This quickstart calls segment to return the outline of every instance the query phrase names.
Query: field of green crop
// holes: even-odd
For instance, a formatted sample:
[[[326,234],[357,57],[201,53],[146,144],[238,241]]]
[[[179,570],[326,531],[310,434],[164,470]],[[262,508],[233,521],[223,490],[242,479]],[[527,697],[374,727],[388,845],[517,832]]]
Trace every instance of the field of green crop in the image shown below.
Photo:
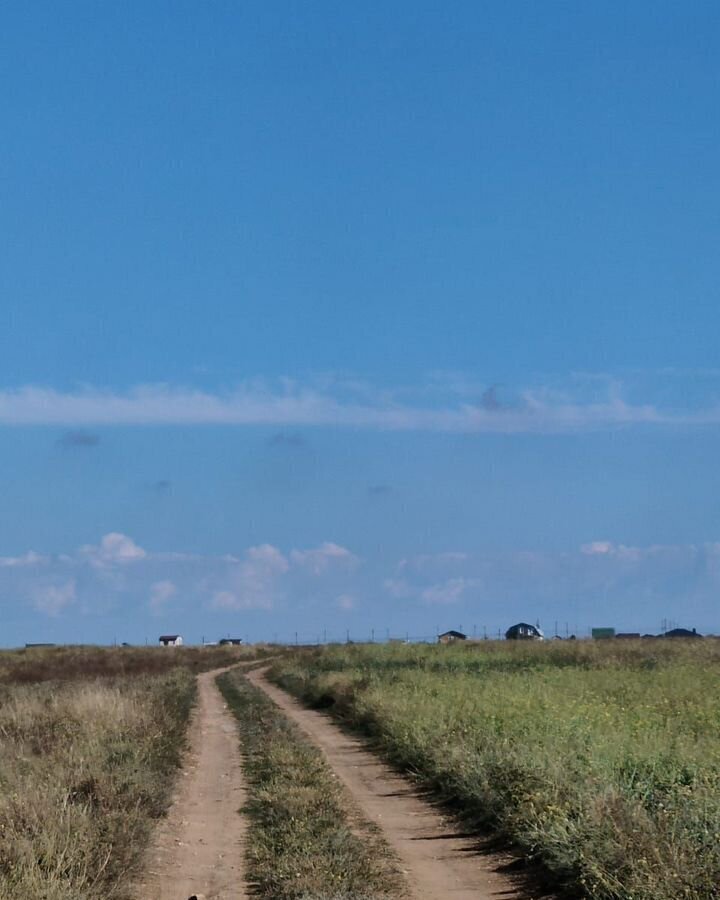
[[[657,641],[567,642],[540,645],[489,641],[459,646],[340,646],[293,656],[275,663],[274,679],[309,702],[326,707],[372,736],[385,754],[435,790],[459,814],[479,828],[492,829],[545,867],[559,885],[596,900],[709,900],[718,896],[720,865],[720,641]]]

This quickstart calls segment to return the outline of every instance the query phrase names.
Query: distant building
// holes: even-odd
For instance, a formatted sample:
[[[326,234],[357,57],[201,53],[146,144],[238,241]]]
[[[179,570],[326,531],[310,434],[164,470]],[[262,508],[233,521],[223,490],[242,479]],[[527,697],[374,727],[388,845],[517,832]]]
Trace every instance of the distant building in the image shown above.
[[[695,627],[691,630],[683,628],[675,628],[666,632],[662,635],[667,638],[700,638],[703,636],[696,632]]]
[[[639,632],[637,633],[616,633],[615,637],[618,639],[640,639],[641,636]]]
[[[545,636],[539,627],[526,623],[521,622],[510,627],[505,634],[506,639],[511,640],[543,640]]]
[[[438,643],[447,644],[466,640],[466,635],[461,632],[454,630],[450,630],[444,633],[443,633],[438,636]]]
[[[161,645],[165,646],[181,646],[183,642],[182,636],[177,634],[173,635],[161,635],[158,640]]]
[[[596,627],[591,629],[591,635],[594,640],[609,639],[614,638],[616,635],[615,628],[611,627]]]
[[[218,641],[219,646],[223,646],[232,645],[237,646],[242,644],[242,638],[223,638]]]
[[[27,648],[45,648],[58,646],[54,643],[42,642],[32,642],[30,643],[26,643],[25,646]]]

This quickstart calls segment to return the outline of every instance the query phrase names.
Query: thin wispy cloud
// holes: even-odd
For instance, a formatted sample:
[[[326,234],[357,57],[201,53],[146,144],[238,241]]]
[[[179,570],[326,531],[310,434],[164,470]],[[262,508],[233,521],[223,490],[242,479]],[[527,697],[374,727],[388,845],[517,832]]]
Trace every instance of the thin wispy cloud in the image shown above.
[[[440,392],[436,386],[391,389],[332,380],[310,384],[284,379],[274,383],[252,380],[227,393],[214,392],[164,385],[143,385],[121,393],[90,388],[65,392],[39,387],[0,390],[0,425],[63,425],[77,429],[109,425],[183,425],[274,426],[284,429],[318,426],[394,431],[417,431],[455,433],[556,434],[637,426],[712,426],[720,424],[720,400],[685,408],[665,408],[653,402],[629,399],[616,381],[600,385],[590,393],[572,384],[565,388],[541,386],[504,390],[509,402],[500,404],[492,384],[474,400],[449,384]],[[298,446],[290,432],[279,431],[278,444]],[[74,429],[75,440],[92,440],[92,435],[81,439],[82,431]]]

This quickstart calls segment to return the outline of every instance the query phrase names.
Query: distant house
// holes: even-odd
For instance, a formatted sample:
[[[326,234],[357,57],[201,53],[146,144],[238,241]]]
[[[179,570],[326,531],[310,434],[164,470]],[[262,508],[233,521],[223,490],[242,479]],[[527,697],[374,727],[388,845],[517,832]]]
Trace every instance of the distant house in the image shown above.
[[[640,639],[641,636],[639,632],[635,633],[627,633],[619,632],[614,636],[618,639]]]
[[[161,635],[158,640],[161,645],[165,646],[181,646],[183,642],[182,636],[177,634],[173,635]]]
[[[669,638],[700,638],[703,636],[696,632],[695,627],[691,630],[683,628],[675,628],[664,633],[664,637]]]
[[[461,632],[454,630],[450,630],[444,633],[443,633],[438,636],[438,643],[447,644],[459,641],[463,641],[466,640],[466,635]]]
[[[511,640],[544,640],[544,635],[541,629],[531,624],[521,622],[510,627],[505,634],[506,639]]]
[[[223,638],[218,641],[219,646],[223,646],[232,645],[237,646],[242,644],[242,638]]]

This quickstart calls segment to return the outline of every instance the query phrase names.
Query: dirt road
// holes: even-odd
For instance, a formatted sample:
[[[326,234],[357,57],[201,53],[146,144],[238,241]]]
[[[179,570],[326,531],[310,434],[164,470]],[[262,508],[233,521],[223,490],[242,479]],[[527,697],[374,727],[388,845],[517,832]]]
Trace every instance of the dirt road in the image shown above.
[[[300,727],[323,752],[338,777],[344,782],[363,814],[382,829],[386,840],[398,857],[414,900],[500,900],[529,900],[534,895],[501,870],[510,862],[509,857],[480,852],[478,837],[463,836],[446,817],[421,797],[409,782],[366,749],[362,741],[346,734],[325,714],[307,709],[266,679],[262,669],[247,674],[252,683],[266,692],[287,716]]]
[[[198,697],[189,728],[190,750],[179,780],[178,790],[167,817],[160,825],[148,854],[147,871],[144,881],[135,888],[135,900],[186,900],[194,895],[205,900],[240,900],[246,896],[242,872],[244,825],[238,811],[244,801],[237,723],[231,712],[227,709],[215,683],[218,670],[198,675]]]

